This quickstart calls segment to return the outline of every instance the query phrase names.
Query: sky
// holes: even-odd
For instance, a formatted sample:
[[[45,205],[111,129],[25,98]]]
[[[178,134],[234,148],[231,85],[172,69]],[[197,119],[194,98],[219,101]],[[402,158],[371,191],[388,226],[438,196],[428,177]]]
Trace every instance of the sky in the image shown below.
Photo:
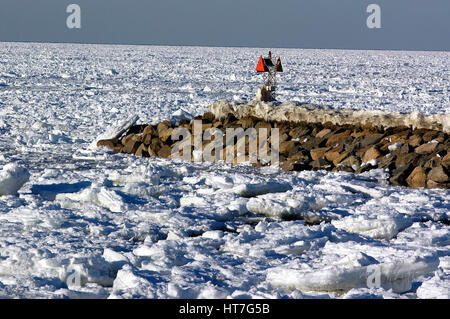
[[[12,41],[135,44],[168,45],[230,46],[284,48],[386,49],[399,50],[425,50],[450,51],[450,0],[444,0],[231,0],[38,0],[0,0],[0,41]],[[69,4],[79,4],[81,28],[68,28],[67,19],[71,13],[65,12]],[[366,21],[372,12],[367,13],[367,7],[371,4],[378,4],[380,9],[380,28],[369,28]]]

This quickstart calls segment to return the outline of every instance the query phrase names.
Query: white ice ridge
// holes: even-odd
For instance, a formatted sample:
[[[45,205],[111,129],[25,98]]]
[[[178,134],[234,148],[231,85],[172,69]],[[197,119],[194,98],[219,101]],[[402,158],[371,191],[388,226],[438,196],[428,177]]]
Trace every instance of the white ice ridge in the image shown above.
[[[417,111],[408,114],[404,114],[397,112],[386,112],[378,110],[367,110],[333,109],[328,107],[309,104],[303,104],[296,102],[286,102],[280,105],[272,103],[260,102],[255,100],[245,104],[241,104],[224,100],[214,103],[207,108],[218,119],[222,119],[229,115],[233,115],[237,118],[249,117],[250,116],[263,119],[267,121],[279,121],[323,123],[330,122],[337,125],[352,124],[360,123],[364,125],[369,124],[376,126],[381,126],[385,128],[403,126],[411,127],[414,129],[424,128],[429,129],[441,130],[445,132],[450,132],[450,114],[434,114],[427,116]]]

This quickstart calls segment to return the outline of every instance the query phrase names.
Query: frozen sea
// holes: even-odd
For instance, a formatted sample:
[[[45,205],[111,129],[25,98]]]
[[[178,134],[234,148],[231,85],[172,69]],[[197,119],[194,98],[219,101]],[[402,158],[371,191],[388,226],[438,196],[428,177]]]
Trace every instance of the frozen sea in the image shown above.
[[[387,185],[386,172],[375,170],[359,175],[325,172],[284,172],[274,168],[258,168],[217,163],[192,163],[158,158],[144,159],[90,147],[97,136],[132,116],[139,115],[138,123],[151,123],[202,114],[211,103],[224,99],[239,101],[252,99],[262,79],[254,71],[258,57],[267,53],[267,49],[12,43],[0,43],[0,224],[0,297],[13,298],[450,298],[450,190],[414,189]],[[450,114],[450,52],[363,51],[272,49],[273,53],[282,57],[285,71],[279,78],[279,100],[304,102],[338,108],[443,114]],[[309,220],[325,221],[319,224],[305,223]]]

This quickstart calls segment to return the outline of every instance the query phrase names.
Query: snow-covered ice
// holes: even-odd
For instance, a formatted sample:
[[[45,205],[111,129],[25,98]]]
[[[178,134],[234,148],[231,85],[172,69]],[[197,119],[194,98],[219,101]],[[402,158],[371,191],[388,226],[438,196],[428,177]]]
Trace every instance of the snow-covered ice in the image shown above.
[[[0,172],[0,195],[12,195],[16,194],[19,189],[29,180],[30,176],[29,172],[24,168],[15,163],[10,163],[5,165]]]
[[[450,281],[449,190],[413,189],[388,185],[386,171],[374,170],[358,175],[320,171],[286,172],[273,167],[265,168],[219,163],[195,163],[156,158],[147,159],[112,153],[109,149],[91,147],[98,139],[117,136],[134,123],[156,123],[165,119],[175,121],[203,113],[211,103],[224,99],[250,101],[262,79],[253,71],[258,57],[264,49],[0,43],[0,297],[65,298],[448,298]],[[284,59],[285,71],[280,77],[280,100],[326,105],[332,108],[430,114],[448,114],[450,109],[449,88],[449,52],[354,51],[278,49],[275,53]]]

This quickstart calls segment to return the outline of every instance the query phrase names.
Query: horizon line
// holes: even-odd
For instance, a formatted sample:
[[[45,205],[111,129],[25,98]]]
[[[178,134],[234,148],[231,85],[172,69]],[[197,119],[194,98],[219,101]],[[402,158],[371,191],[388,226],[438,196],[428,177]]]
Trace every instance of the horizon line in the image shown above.
[[[73,42],[45,41],[21,40],[17,41],[1,40],[0,38],[0,43],[16,43],[39,44],[66,44],[83,45],[128,46],[143,46],[166,47],[187,47],[210,48],[238,48],[261,49],[280,49],[319,50],[331,50],[354,51],[392,51],[415,52],[437,52],[450,53],[450,50],[424,49],[410,49],[388,48],[384,49],[376,48],[368,48],[364,49],[360,48],[336,48],[328,47],[330,48],[318,47],[294,47],[262,46],[226,45],[186,44],[157,44],[135,43],[125,43],[103,42]]]

